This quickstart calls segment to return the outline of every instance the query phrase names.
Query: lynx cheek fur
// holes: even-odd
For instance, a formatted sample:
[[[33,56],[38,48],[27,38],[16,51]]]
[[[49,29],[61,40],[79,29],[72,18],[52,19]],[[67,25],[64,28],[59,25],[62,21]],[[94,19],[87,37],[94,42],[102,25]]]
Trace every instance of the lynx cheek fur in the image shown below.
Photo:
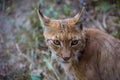
[[[40,10],[38,10],[38,14],[44,29],[44,35],[46,42],[48,46],[51,50],[56,56],[57,61],[60,62],[64,69],[66,73],[70,76],[74,77],[75,80],[120,80],[120,41],[105,33],[96,29],[91,29],[83,28],[81,24],[80,26],[80,19],[84,10],[84,7],[75,17],[67,19],[57,20],[52,20],[42,14]]]

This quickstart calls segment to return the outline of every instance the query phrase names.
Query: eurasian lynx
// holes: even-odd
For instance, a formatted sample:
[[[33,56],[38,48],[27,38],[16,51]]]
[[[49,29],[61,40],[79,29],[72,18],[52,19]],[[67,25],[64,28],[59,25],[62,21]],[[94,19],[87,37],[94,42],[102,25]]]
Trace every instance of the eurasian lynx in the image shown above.
[[[80,24],[80,20],[83,12],[84,12],[84,8],[83,8],[80,13],[78,13],[75,17],[66,19],[56,20],[52,20],[42,14],[40,10],[38,10],[39,17],[43,26],[44,30],[44,35],[46,42],[52,53],[56,55],[56,60],[61,63],[66,73],[70,76],[71,76],[75,78],[75,80],[120,80],[120,41],[109,35],[103,32],[96,29],[89,29],[85,28]]]

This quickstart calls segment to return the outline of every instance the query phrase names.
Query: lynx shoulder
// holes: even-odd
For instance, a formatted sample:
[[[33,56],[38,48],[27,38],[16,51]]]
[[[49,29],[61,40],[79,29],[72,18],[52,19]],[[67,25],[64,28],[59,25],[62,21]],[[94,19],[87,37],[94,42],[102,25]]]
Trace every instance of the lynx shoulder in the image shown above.
[[[66,19],[56,20],[52,20],[42,14],[40,10],[38,10],[38,14],[44,29],[44,35],[46,42],[46,43],[52,52],[52,53],[56,55],[56,59],[63,67],[66,73],[67,74],[75,78],[75,80],[119,80],[120,78],[120,41],[109,35],[108,34],[96,29],[88,29],[83,27],[80,22],[81,17],[84,11],[84,7],[75,17]]]

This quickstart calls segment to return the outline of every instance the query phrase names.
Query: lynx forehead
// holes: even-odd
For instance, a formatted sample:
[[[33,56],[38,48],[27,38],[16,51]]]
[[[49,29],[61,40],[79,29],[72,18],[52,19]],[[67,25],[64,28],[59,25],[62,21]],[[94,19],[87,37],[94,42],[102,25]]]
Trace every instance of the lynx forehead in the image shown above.
[[[54,40],[55,38],[61,40],[62,41],[66,39],[69,40],[80,38],[80,36],[78,36],[80,31],[80,30],[75,29],[77,28],[72,27],[77,25],[68,25],[70,24],[66,22],[68,21],[60,21],[57,25],[52,28],[51,27],[48,31],[47,29],[47,33],[46,31],[45,34],[50,36],[50,35],[54,35]],[[53,36],[51,36],[51,37],[52,37]]]

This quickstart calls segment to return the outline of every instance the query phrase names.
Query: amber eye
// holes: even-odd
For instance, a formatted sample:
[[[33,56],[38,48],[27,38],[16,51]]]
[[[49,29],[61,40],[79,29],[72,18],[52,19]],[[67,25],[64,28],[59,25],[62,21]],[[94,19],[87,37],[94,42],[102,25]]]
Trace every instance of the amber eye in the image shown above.
[[[58,40],[53,40],[53,43],[56,45],[60,45],[60,41]]]
[[[79,42],[78,40],[74,40],[71,42],[71,46],[77,45]]]

